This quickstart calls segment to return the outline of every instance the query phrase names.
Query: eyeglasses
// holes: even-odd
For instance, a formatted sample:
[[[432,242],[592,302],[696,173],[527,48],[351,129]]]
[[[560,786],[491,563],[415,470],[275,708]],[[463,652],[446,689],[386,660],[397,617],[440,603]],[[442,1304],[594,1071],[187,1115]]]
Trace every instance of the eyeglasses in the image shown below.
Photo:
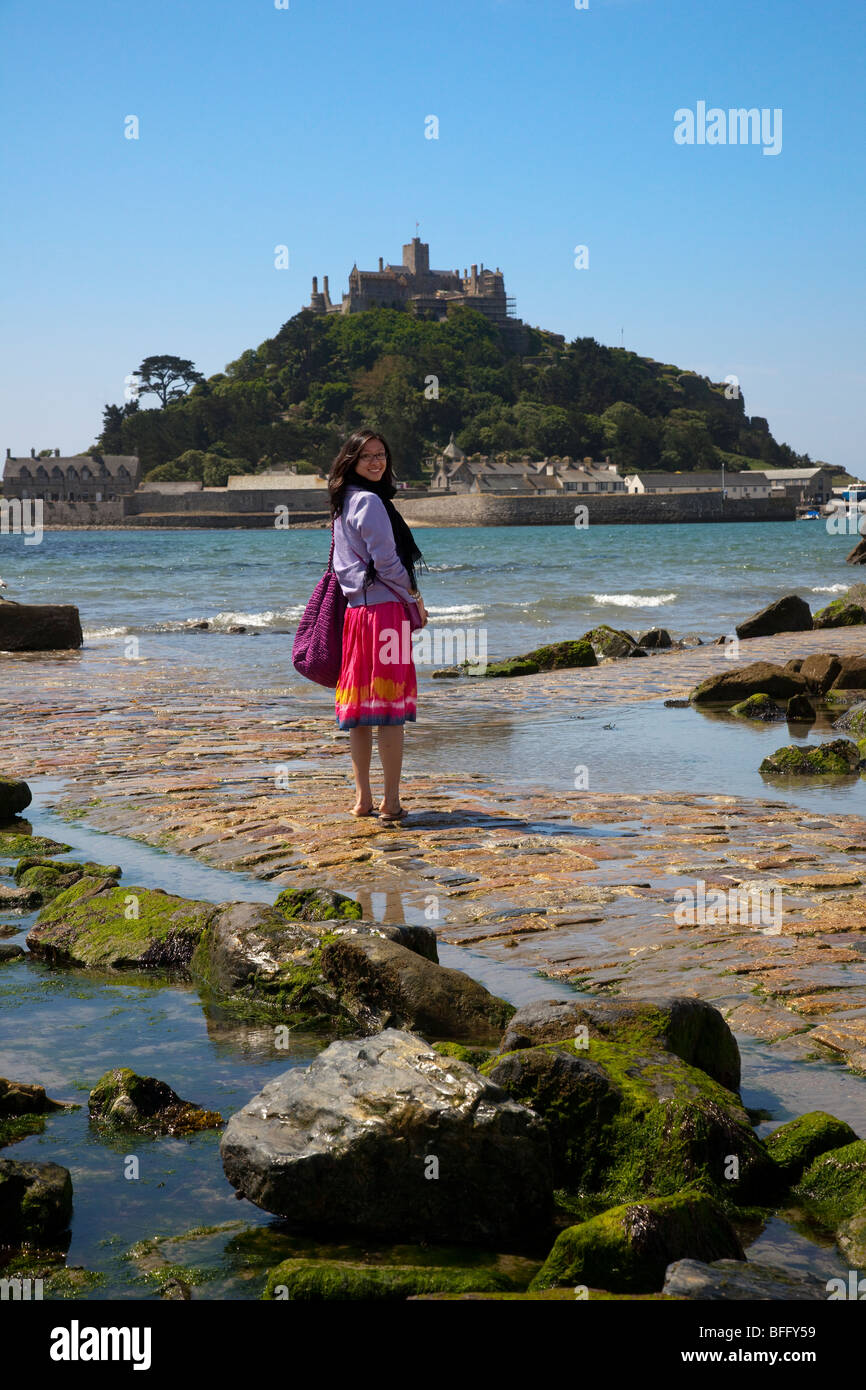
[[[384,461],[388,458],[384,452],[380,451],[379,452],[362,454],[359,457],[359,461]]]

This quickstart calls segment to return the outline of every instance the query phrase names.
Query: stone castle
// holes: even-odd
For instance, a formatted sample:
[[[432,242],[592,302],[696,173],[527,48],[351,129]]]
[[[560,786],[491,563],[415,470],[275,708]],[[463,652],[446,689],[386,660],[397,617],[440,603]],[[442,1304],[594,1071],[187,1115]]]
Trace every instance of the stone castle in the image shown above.
[[[349,275],[349,288],[338,303],[331,302],[327,276],[323,276],[323,291],[318,290],[318,276],[313,276],[311,300],[305,308],[316,314],[353,313],[376,307],[391,307],[428,313],[441,320],[447,316],[449,305],[462,304],[479,310],[500,329],[515,351],[521,351],[524,342],[526,325],[514,315],[515,300],[506,295],[503,275],[500,269],[492,270],[474,264],[461,275],[458,270],[434,270],[429,266],[429,245],[416,237],[402,248],[402,265],[385,264],[380,256],[378,270],[360,270],[355,263]]]

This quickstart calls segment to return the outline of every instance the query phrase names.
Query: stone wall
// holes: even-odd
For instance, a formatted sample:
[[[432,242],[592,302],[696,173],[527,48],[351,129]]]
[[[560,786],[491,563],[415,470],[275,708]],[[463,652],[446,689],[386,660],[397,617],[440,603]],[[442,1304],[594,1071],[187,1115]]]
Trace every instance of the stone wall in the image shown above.
[[[758,521],[789,521],[795,518],[795,502],[791,499],[722,499],[720,494],[700,494],[648,496],[573,494],[540,497],[469,494],[415,498],[400,502],[400,510],[410,524],[424,523],[437,526],[553,525],[575,524],[577,506],[586,506],[589,524],[611,524]]]

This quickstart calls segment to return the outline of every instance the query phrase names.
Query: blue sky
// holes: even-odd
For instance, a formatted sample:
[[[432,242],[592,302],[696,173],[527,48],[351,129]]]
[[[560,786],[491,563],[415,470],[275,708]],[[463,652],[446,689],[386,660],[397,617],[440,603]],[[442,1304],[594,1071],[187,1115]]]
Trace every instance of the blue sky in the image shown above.
[[[861,3],[667,0],[543,0],[365,0],[288,0],[152,0],[147,6],[100,0],[81,5],[0,0],[3,216],[0,220],[2,448],[82,450],[96,438],[104,404],[123,400],[124,378],[149,354],[189,356],[208,375],[271,335],[309,300],[311,276],[329,274],[332,299],[343,291],[354,260],[364,269],[398,260],[418,221],[434,267],[500,266],[521,318],[571,337],[585,335],[718,378],[738,376],[749,414],[765,415],[775,436],[802,451],[864,473],[864,158],[866,115],[862,84],[866,7]],[[760,145],[677,145],[674,112],[706,107],[782,109],[782,152],[765,156]],[[274,247],[289,246],[289,269],[274,268]],[[589,268],[574,268],[576,245],[589,247]],[[439,117],[439,139],[424,139],[428,115]],[[139,119],[139,139],[124,138],[124,120]]]

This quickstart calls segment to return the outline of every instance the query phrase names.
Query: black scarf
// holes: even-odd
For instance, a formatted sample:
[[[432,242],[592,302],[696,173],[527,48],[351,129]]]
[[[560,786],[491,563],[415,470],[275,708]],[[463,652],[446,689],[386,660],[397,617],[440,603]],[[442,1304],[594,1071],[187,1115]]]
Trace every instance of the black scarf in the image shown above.
[[[396,551],[408,574],[411,589],[415,589],[417,585],[415,564],[426,566],[422,553],[416,543],[411,529],[392,501],[396,489],[387,485],[383,479],[373,481],[362,477],[352,468],[347,475],[347,482],[377,495],[383,502],[391,522]],[[368,565],[364,583],[365,590],[376,576],[372,559]]]

